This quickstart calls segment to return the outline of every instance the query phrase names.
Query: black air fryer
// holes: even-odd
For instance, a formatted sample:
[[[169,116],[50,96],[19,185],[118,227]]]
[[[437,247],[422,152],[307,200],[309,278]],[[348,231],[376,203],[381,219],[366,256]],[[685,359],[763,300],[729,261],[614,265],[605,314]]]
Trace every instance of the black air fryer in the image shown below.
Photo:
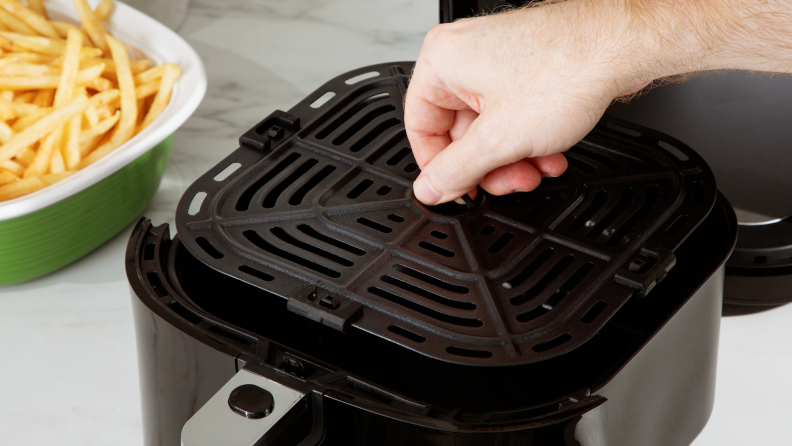
[[[177,236],[143,218],[135,228],[125,256],[137,332],[146,445],[313,445],[549,445],[688,445],[706,424],[713,403],[724,264],[734,245],[737,224],[732,209],[717,190],[711,170],[696,153],[672,138],[608,116],[567,154],[570,168],[562,177],[544,180],[536,191],[497,197],[481,191],[472,202],[425,207],[415,199],[410,186],[419,173],[404,131],[402,106],[412,62],[365,67],[330,81],[287,112],[276,111],[240,138],[240,148],[189,187],[177,208]]]

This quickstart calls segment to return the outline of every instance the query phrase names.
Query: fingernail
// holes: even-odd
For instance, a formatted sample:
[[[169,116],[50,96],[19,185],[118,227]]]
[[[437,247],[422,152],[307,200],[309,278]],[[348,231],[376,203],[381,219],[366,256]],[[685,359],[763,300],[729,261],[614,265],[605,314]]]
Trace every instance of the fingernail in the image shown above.
[[[542,178],[557,178],[557,176],[549,174],[550,173],[542,172],[541,175]]]
[[[431,205],[436,204],[443,196],[433,188],[426,176],[420,176],[414,183],[413,187],[414,193],[418,200],[426,204]]]

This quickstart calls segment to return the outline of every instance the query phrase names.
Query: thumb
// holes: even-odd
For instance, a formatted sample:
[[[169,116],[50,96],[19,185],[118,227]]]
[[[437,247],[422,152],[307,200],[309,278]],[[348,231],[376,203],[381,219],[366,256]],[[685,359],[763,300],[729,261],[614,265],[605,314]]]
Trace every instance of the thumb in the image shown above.
[[[421,173],[414,183],[413,188],[417,199],[427,205],[434,205],[450,201],[459,198],[476,187],[487,174],[498,167],[509,164],[521,158],[516,155],[514,160],[508,158],[512,150],[499,150],[503,147],[492,139],[483,135],[492,132],[482,132],[482,127],[486,127],[487,117],[482,114],[472,122],[462,137],[452,142],[445,148],[438,153],[421,169]]]

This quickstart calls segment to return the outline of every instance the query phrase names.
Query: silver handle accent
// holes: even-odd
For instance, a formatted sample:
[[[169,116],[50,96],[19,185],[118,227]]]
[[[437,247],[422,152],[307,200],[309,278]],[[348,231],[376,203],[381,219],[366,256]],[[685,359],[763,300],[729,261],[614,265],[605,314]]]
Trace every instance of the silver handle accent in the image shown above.
[[[258,444],[262,437],[297,405],[304,398],[305,394],[243,369],[235,375],[196,413],[189,419],[182,429],[181,438],[181,446],[253,446]],[[234,390],[241,386],[250,384],[257,386],[267,391],[272,395],[274,403],[270,414],[260,419],[247,418],[231,409],[228,398]]]

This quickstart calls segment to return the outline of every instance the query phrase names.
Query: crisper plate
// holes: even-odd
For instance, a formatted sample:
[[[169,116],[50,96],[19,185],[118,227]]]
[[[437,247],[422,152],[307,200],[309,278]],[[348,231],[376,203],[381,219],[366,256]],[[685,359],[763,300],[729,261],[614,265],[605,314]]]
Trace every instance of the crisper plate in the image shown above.
[[[536,191],[497,197],[481,192],[470,208],[453,203],[428,209],[415,199],[410,186],[419,173],[404,131],[402,104],[413,63],[404,62],[364,67],[330,81],[287,112],[275,112],[240,138],[240,148],[198,180],[184,194],[177,211],[177,229],[183,243],[193,255],[210,267],[286,299],[287,309],[342,331],[350,325],[428,356],[455,363],[497,366],[531,363],[565,353],[588,341],[631,296],[645,296],[676,262],[673,252],[710,212],[718,192],[711,171],[697,154],[673,138],[606,116],[586,138],[566,153],[570,169],[558,179],[545,179]]]

